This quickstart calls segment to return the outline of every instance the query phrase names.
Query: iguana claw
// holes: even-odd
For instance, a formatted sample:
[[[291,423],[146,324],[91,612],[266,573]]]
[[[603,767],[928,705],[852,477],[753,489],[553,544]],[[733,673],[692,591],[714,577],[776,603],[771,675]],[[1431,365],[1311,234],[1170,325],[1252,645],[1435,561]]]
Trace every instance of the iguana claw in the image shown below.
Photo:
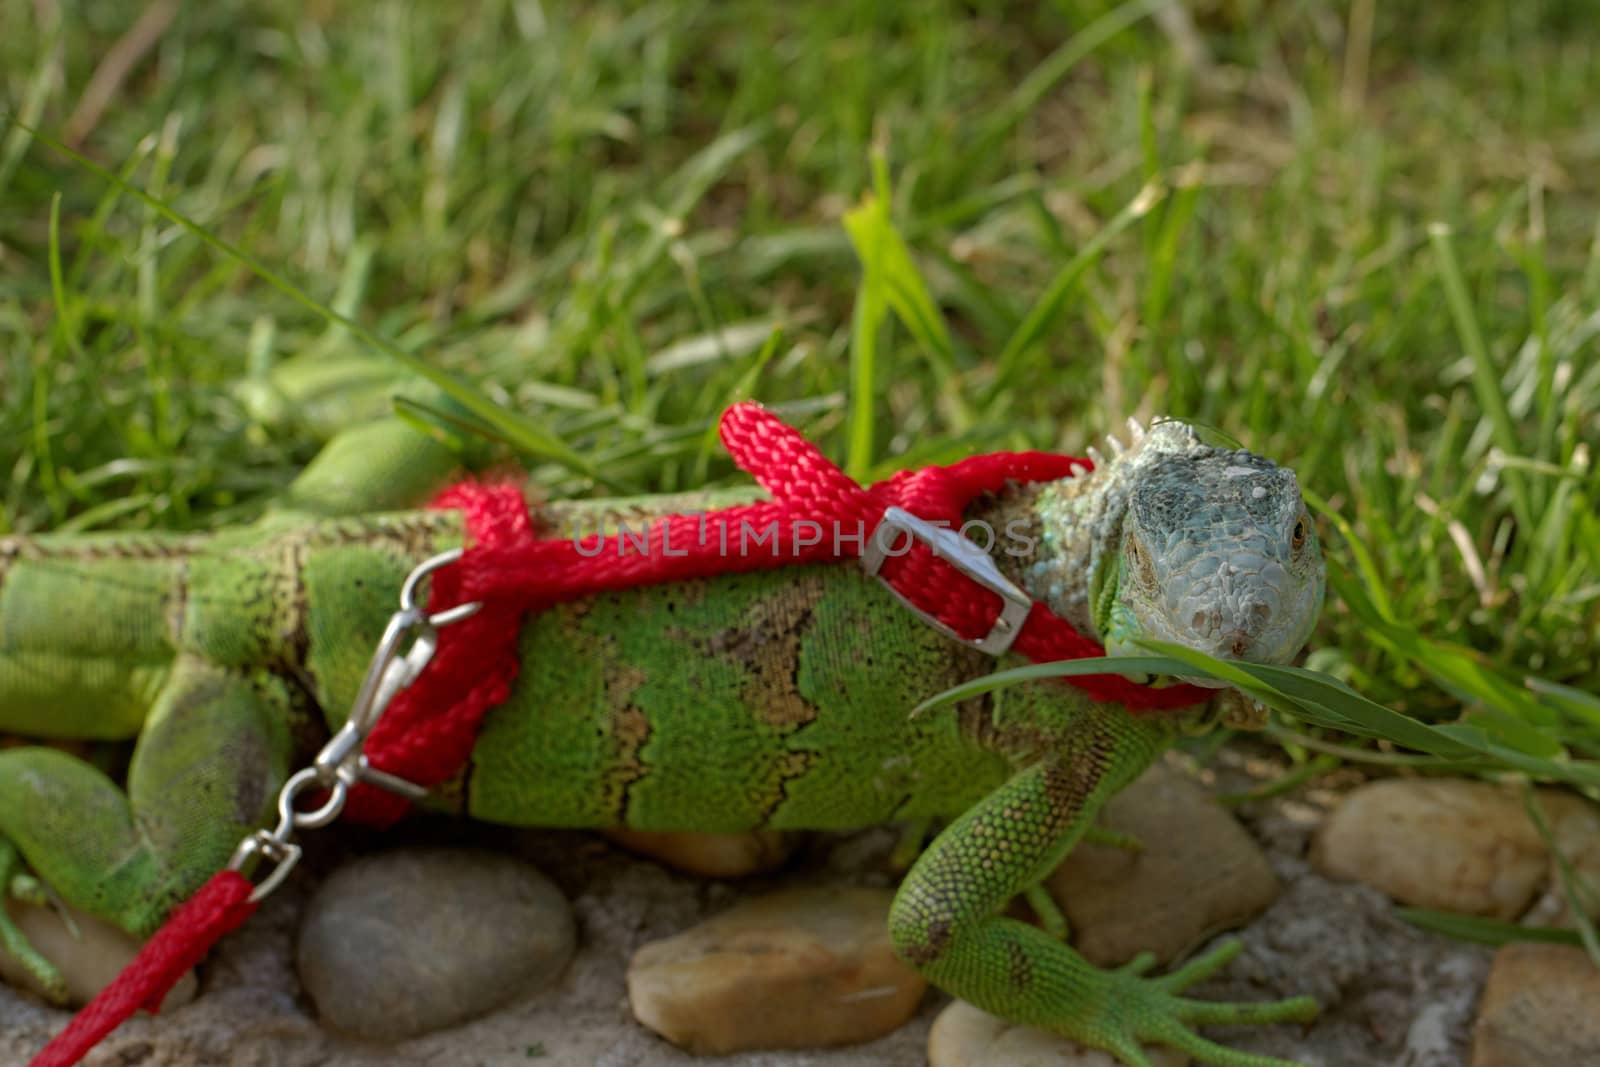
[[[24,870],[22,858],[15,845],[5,838],[0,838],[0,886],[4,886],[4,899],[0,901],[0,951],[11,957],[37,986],[42,995],[53,1004],[65,1005],[71,997],[66,980],[58,968],[41,954],[31,943],[16,924],[7,903],[11,900],[48,907],[52,902],[47,889],[40,881]]]
[[[1310,1022],[1321,1010],[1315,999],[1303,996],[1268,1002],[1217,1002],[1188,999],[1177,994],[1223,969],[1243,948],[1242,942],[1234,941],[1221,945],[1168,974],[1153,978],[1145,976],[1154,959],[1145,953],[1108,975],[1108,1000],[1115,1006],[1110,1017],[1113,1032],[1096,1035],[1101,1045],[1132,1067],[1144,1067],[1151,1062],[1141,1049],[1141,1042],[1156,1042],[1177,1048],[1198,1062],[1219,1067],[1301,1067],[1296,1062],[1229,1049],[1200,1036],[1192,1027],[1204,1025],[1255,1025],[1288,1022]]]

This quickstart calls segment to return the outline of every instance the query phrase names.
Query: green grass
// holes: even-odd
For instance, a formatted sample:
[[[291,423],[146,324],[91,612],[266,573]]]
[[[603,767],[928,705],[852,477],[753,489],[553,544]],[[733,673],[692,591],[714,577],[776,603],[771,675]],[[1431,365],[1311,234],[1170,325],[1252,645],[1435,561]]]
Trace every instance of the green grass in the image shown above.
[[[1316,501],[1330,560],[1331,599],[1310,662],[1377,704],[1500,747],[1490,764],[1582,784],[1600,756],[1600,359],[1600,235],[1594,114],[1600,59],[1587,2],[1491,0],[1418,10],[1357,0],[1206,0],[1192,9],[1210,63],[1191,69],[1142,2],[845,4],[757,2],[553,5],[332,5],[261,1],[189,5],[138,60],[81,141],[84,152],[309,295],[310,304],[14,125],[0,139],[0,532],[127,527],[202,528],[249,518],[294,475],[337,421],[389,408],[423,363],[472,383],[480,421],[559,494],[623,487],[662,491],[736,476],[708,433],[722,404],[749,394],[775,405],[859,476],[1010,446],[1079,451],[1128,414],[1189,416],[1293,466]],[[0,38],[0,108],[56,137],[70,125],[107,50],[130,26],[132,5],[14,3]],[[1279,731],[1297,753],[1357,732],[1315,718]],[[1375,736],[1417,740],[1390,721]]]

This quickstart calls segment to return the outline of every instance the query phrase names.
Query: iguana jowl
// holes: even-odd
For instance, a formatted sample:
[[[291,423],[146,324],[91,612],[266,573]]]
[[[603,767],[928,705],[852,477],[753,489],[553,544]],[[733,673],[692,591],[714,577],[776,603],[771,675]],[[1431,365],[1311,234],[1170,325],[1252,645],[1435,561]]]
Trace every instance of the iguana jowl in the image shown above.
[[[713,831],[844,828],[929,817],[953,819],[910,869],[891,910],[891,935],[898,954],[948,991],[1003,1017],[1053,1030],[1144,1065],[1139,1041],[1166,1042],[1222,1067],[1281,1064],[1206,1042],[1191,1026],[1306,1019],[1316,1008],[1306,997],[1266,1004],[1216,1004],[1179,996],[1232,957],[1225,948],[1154,979],[1144,959],[1112,972],[1093,967],[1057,936],[997,914],[1012,896],[1033,889],[1087,831],[1103,801],[1146,769],[1182,721],[1205,710],[1135,716],[1051,681],[1019,686],[912,718],[914,704],[996,666],[991,658],[939,635],[853,565],[812,565],[655,586],[565,604],[530,617],[519,637],[520,674],[509,701],[491,711],[466,769],[430,803],[496,822],[519,825]],[[88,764],[50,747],[0,751],[0,879],[12,895],[40,901],[47,891],[136,934],[147,934],[227,858],[243,834],[270,821],[278,787],[352,701],[403,577],[422,559],[463,539],[455,513],[391,510],[420,497],[452,467],[448,452],[392,421],[341,434],[295,484],[281,506],[252,527],[208,536],[55,536],[0,541],[0,730],[44,738],[137,739],[125,789]],[[1090,474],[1008,490],[970,509],[995,532],[993,556],[1011,578],[1115,653],[1145,635],[1179,642],[1222,657],[1282,662],[1299,651],[1321,607],[1324,567],[1293,473],[1249,453],[1205,446],[1183,422],[1161,422]],[[567,536],[754,497],[727,492],[539,506],[536,516],[545,536]],[[54,990],[61,979],[0,914],[0,944]]]

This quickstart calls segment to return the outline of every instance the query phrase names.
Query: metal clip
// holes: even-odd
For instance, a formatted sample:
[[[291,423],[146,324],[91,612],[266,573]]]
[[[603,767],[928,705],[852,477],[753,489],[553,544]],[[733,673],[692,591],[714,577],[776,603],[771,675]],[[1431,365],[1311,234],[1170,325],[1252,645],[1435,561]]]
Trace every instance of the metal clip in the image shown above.
[[[229,860],[228,868],[242,873],[253,860],[267,860],[275,864],[270,871],[254,888],[249,900],[258,902],[277,888],[301,858],[302,848],[293,841],[298,829],[320,827],[334,820],[345,805],[349,786],[343,781],[334,781],[326,801],[311,811],[299,811],[297,803],[299,795],[306,790],[324,784],[315,767],[307,767],[290,777],[281,790],[278,799],[278,825],[271,831],[259,829],[242,840]]]
[[[392,616],[370,662],[364,679],[346,722],[316,756],[313,767],[320,779],[326,782],[337,780],[348,786],[362,780],[396,791],[414,799],[423,792],[419,787],[371,767],[360,750],[382,713],[401,690],[413,682],[429,662],[437,647],[437,630],[419,610],[403,609]],[[401,655],[401,645],[415,631],[415,637],[409,649]]]
[[[228,869],[242,872],[254,857],[272,861],[275,865],[267,875],[256,884],[250,896],[251,902],[258,902],[279,887],[302,856],[302,848],[291,841],[279,839],[265,830],[259,830],[243,839],[229,860]]]
[[[290,777],[278,795],[278,824],[272,831],[258,830],[240,842],[229,862],[229,869],[242,870],[253,861],[270,860],[275,866],[256,886],[250,899],[257,902],[278,887],[301,856],[301,847],[292,841],[297,830],[326,826],[340,816],[352,787],[361,781],[416,800],[426,794],[425,788],[372,766],[361,749],[376,723],[397,694],[416,680],[437,650],[439,628],[472,616],[483,606],[478,601],[430,615],[417,604],[417,592],[421,581],[433,572],[460,559],[463,551],[456,549],[434,556],[418,565],[407,577],[400,592],[400,610],[392,615],[377,646],[346,722],[317,754],[312,764]],[[326,790],[328,795],[316,809],[302,811],[297,803],[301,794],[314,787]],[[401,651],[408,636],[412,643]]]
[[[956,531],[930,523],[898,507],[889,507],[869,538],[860,558],[862,566],[867,575],[877,576],[897,599],[930,626],[945,636],[991,655],[998,655],[1006,651],[1015,640],[1033,607],[1032,598],[1002,574],[990,554]],[[978,639],[968,639],[910,601],[879,573],[888,555],[888,547],[896,532],[904,532],[913,540],[926,544],[935,555],[1002,599],[1002,609],[987,635]]]

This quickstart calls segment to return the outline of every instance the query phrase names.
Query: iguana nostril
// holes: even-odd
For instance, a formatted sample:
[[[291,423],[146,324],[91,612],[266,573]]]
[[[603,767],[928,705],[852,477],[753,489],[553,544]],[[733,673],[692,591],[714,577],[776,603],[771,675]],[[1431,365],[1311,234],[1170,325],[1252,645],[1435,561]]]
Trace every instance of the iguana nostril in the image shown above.
[[[1252,637],[1248,634],[1238,630],[1230,632],[1227,636],[1228,647],[1231,654],[1236,657],[1241,656],[1248,650],[1252,642]]]
[[[1191,619],[1191,628],[1198,633],[1206,633],[1215,629],[1220,625],[1221,619],[1220,612],[1215,609],[1197,609]]]

